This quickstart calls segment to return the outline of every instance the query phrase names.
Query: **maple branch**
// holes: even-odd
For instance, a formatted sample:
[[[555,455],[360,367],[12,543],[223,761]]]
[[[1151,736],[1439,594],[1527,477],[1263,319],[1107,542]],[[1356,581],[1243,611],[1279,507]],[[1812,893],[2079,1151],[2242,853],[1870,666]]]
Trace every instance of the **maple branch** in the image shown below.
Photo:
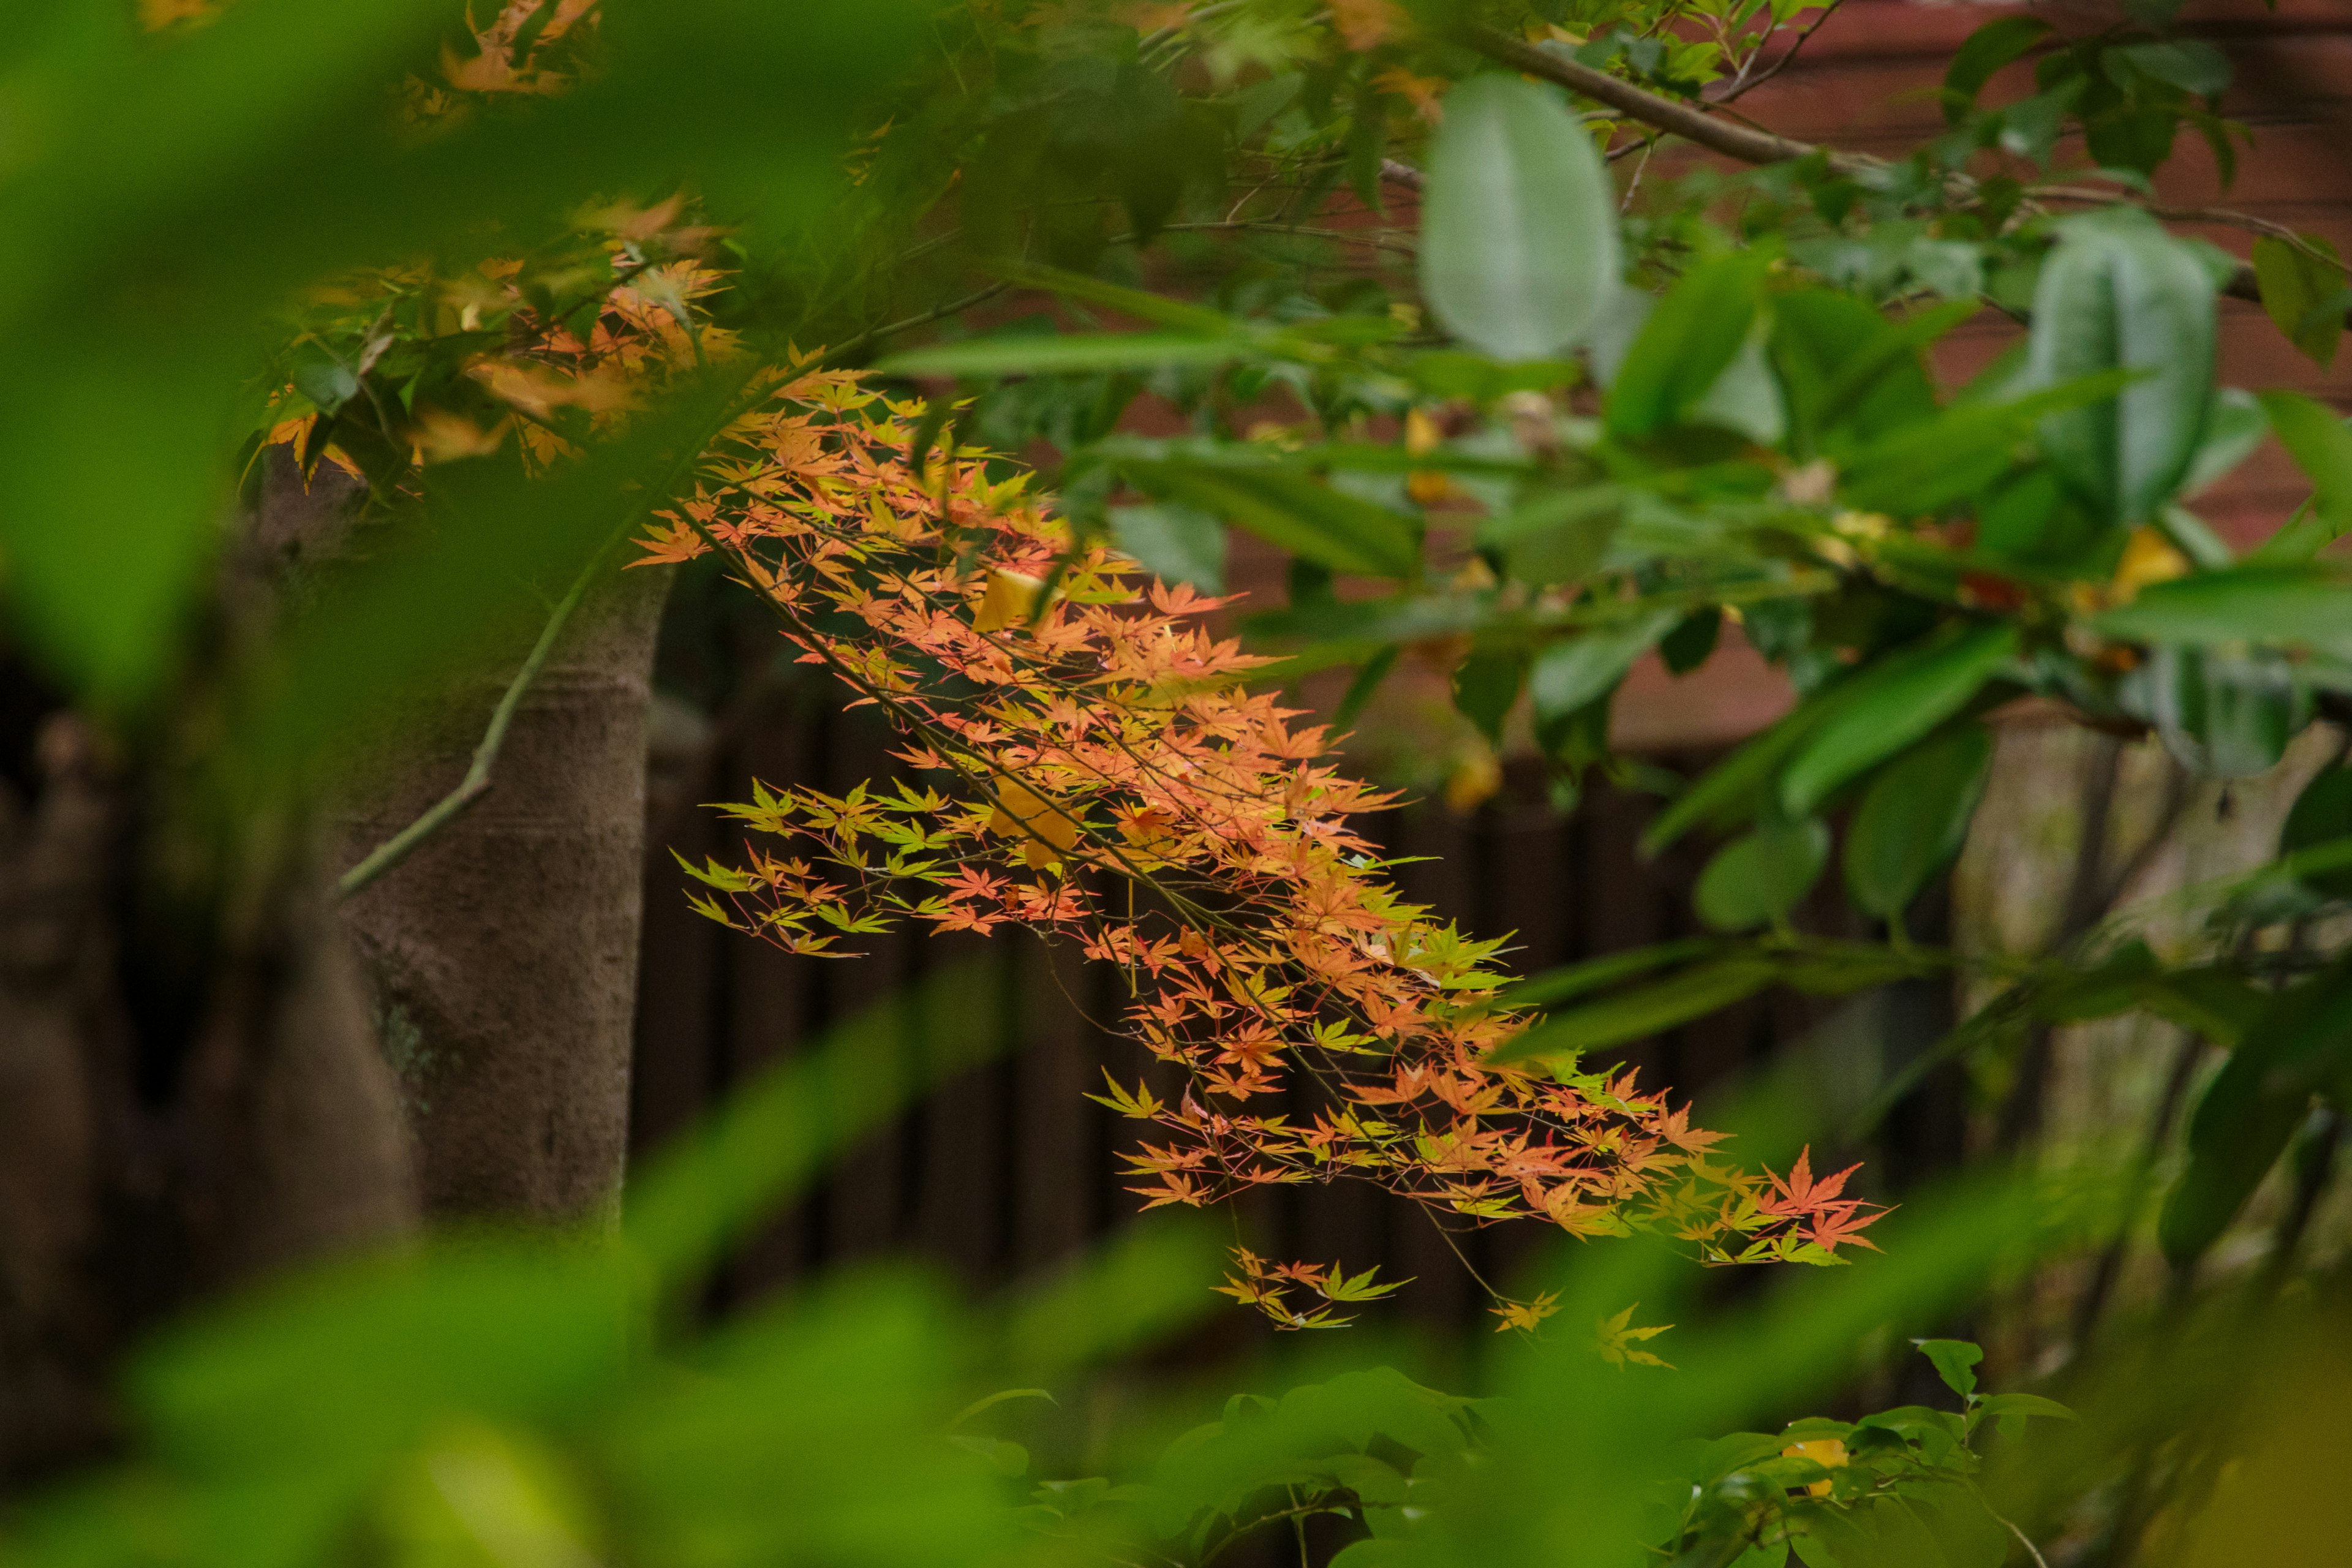
[[[460,784],[396,834],[384,841],[337,880],[336,895],[339,900],[355,895],[394,868],[425,841],[470,809],[493,786],[492,772],[520,703],[541,669],[611,548],[610,542],[600,547],[551,612],[532,648],[499,699]]]

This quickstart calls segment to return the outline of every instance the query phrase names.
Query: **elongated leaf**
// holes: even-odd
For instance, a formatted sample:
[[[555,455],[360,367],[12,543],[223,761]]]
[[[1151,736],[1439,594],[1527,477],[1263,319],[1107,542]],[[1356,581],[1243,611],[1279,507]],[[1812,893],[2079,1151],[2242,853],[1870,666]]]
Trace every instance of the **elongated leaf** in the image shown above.
[[[2190,1265],[2218,1239],[2272,1167],[2308,1112],[2312,1094],[2326,1088],[2340,1095],[2347,1068],[2352,1068],[2352,970],[2340,961],[2336,967],[2277,998],[2264,1016],[2252,1026],[2200,1100],[2189,1128],[2189,1163],[2168,1199],[2159,1221],[2158,1242],[2175,1267]]]
[[[2130,603],[2091,618],[2092,628],[2110,637],[2163,643],[2265,642],[2338,647],[2352,642],[2352,584],[2320,567],[2247,565],[2227,571],[2204,573],[2148,585]]]
[[[991,269],[1008,280],[1112,310],[1171,331],[1194,335],[1232,336],[1241,330],[1239,322],[1217,310],[1194,303],[1118,285],[1085,274],[1055,268],[1001,262]]]
[[[2030,16],[2004,16],[1975,30],[1961,46],[1947,68],[1943,87],[1943,108],[1948,122],[1957,125],[1965,120],[1990,78],[2002,68],[2022,56],[2052,30],[2050,23]]]
[[[972,376],[1086,372],[1174,364],[1217,364],[1245,357],[1260,348],[1253,339],[1162,333],[1103,333],[1063,335],[1004,335],[929,345],[892,354],[878,362],[876,368],[884,374]]]
[[[2352,530],[2352,429],[2326,406],[2298,394],[2275,390],[2260,395],[2272,429],[2315,486],[2310,510],[2315,525],[2296,529],[2292,522],[2249,558],[2256,562],[2282,564],[2310,559],[2325,543]]]
[[[2144,673],[2148,710],[2168,751],[2189,769],[2206,777],[2246,778],[2266,772],[2280,761],[2289,742],[2307,720],[2307,700],[2287,661],[2276,649],[2163,646],[2156,649]]]
[[[1589,135],[1554,89],[1494,73],[1463,81],[1444,100],[1444,118],[1431,143],[1422,215],[1420,268],[1423,294],[1438,320],[1454,335],[1497,360],[1547,359],[1580,340],[1621,268],[1614,190]]]
[[[1226,518],[1294,553],[1339,571],[1396,578],[1412,576],[1419,564],[1418,542],[1408,520],[1374,504],[1339,492],[1303,474],[1271,468],[1213,468],[1185,463],[1120,463],[1120,471],[1139,488],[1160,499],[1176,501]]]
[[[1626,498],[1620,486],[1601,485],[1541,492],[1511,510],[1490,516],[1480,524],[1480,543],[1503,550],[1511,576],[1536,587],[1580,580],[1599,565],[1618,526]]]
[[[1938,307],[1898,329],[1878,311],[1851,295],[1826,289],[1804,289],[1779,295],[1773,300],[1771,353],[1787,392],[1802,456],[1812,456],[1841,437],[1872,439],[1937,414],[1935,393],[1918,350],[1959,316],[1957,306]]]
[[[1493,1066],[1574,1056],[1657,1034],[1742,1000],[1774,983],[1778,971],[1769,960],[1735,955],[1664,981],[1565,1012],[1558,1012],[1493,1050],[1486,1060]]]
[[[1452,683],[1454,705],[1493,744],[1501,744],[1503,725],[1517,699],[1528,670],[1528,660],[1523,649],[1512,647],[1475,651],[1455,668]]]
[[[1864,795],[1848,832],[1843,853],[1844,879],[1856,905],[1884,920],[1896,917],[1960,847],[1989,773],[1992,750],[1990,737],[1981,725],[1970,723],[1932,739],[1881,773]]]
[[[2348,279],[2331,243],[2317,235],[2302,235],[2303,247],[2267,234],[2254,240],[2252,259],[2263,308],[2284,336],[2323,369],[2329,368],[2345,328],[2345,312],[2340,301]],[[2313,256],[2304,246],[2318,250],[2322,256]]]
[[[1814,694],[1770,728],[1748,742],[1673,801],[1643,831],[1640,844],[1643,856],[1654,856],[1703,822],[1724,826],[1751,810],[1786,759],[1844,700],[1848,681]]]
[[[1748,930],[1781,919],[1816,884],[1827,861],[1830,840],[1826,825],[1811,818],[1797,822],[1767,822],[1719,849],[1701,873],[1693,898],[1701,918],[1717,930],[1729,931]]]
[[[1906,425],[1847,457],[1840,489],[1853,504],[1898,514],[1935,511],[1977,493],[2013,465],[2018,446],[2045,416],[2078,410],[2111,398],[2132,379],[2128,371],[2108,369],[2000,403],[1960,402],[1930,419]]]
[[[1641,437],[1675,423],[1706,395],[1741,351],[1760,303],[1760,284],[1767,258],[1754,252],[1737,252],[1700,265],[1685,277],[1649,316],[1615,374],[1609,394],[1606,416],[1609,430],[1619,437]]]
[[[1505,1010],[1551,1006],[1653,969],[1705,956],[1714,952],[1719,944],[1709,938],[1690,938],[1610,954],[1530,977],[1496,996],[1494,1005]]]
[[[1539,739],[1544,737],[1580,710],[1618,685],[1637,658],[1681,618],[1676,611],[1658,609],[1620,627],[1597,629],[1549,644],[1537,656],[1527,678]]]
[[[2043,267],[2035,299],[2029,363],[2033,377],[2045,387],[2088,374],[2120,369],[2139,376],[2111,401],[2053,415],[2042,423],[2042,447],[2063,473],[2115,523],[2139,523],[2156,514],[2181,486],[2203,434],[2214,384],[2216,331],[2213,280],[2198,254],[2137,213],[2074,220]]]
[[[2239,388],[2223,388],[2217,392],[2205,430],[2182,485],[2182,495],[2191,497],[2228,475],[2256,450],[2273,429],[2263,399]]]
[[[1841,784],[1912,743],[1959,711],[2016,654],[2019,637],[2014,626],[1957,626],[1882,660],[1850,682],[1843,703],[1806,741],[1789,763],[1780,786],[1782,803],[1791,814],[1808,814]]]
[[[2322,769],[2312,777],[2298,795],[2282,827],[2277,846],[2282,857],[2352,837],[2352,768],[2337,763]],[[2303,879],[2314,888],[2334,898],[2352,898],[2352,873],[2338,871],[2309,874]]]

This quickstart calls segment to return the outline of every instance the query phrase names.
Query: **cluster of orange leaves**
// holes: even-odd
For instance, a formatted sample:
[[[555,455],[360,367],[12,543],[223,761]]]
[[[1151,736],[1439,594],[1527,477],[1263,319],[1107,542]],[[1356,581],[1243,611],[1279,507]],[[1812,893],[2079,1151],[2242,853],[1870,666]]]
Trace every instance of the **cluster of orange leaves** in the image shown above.
[[[1350,816],[1390,803],[1336,770],[1329,736],[1244,680],[1262,662],[1213,637],[1202,617],[1223,603],[1148,579],[1101,544],[1079,540],[1013,477],[993,481],[983,455],[965,451],[909,468],[922,405],[887,399],[849,373],[793,373],[709,451],[692,498],[660,516],[638,564],[683,562],[716,551],[777,613],[802,661],[827,667],[898,729],[909,775],[841,794],[756,786],[751,800],[721,808],[749,832],[742,863],[699,868],[701,912],[793,952],[835,956],[845,940],[911,920],[941,932],[1020,926],[1067,938],[1127,977],[1122,1032],[1161,1065],[1157,1078],[1097,1098],[1150,1130],[1127,1162],[1146,1205],[1204,1204],[1265,1186],[1362,1177],[1428,1207],[1451,1226],[1538,1215],[1580,1237],[1651,1229],[1682,1239],[1709,1261],[1831,1260],[1873,1215],[1801,1166],[1785,1180],[1722,1163],[1708,1133],[1628,1074],[1556,1064],[1489,1067],[1485,1058],[1530,1021],[1497,1006],[1494,950],[1400,899]],[[1234,1291],[1297,1323],[1286,1290],[1330,1297],[1330,1277],[1244,1268]]]

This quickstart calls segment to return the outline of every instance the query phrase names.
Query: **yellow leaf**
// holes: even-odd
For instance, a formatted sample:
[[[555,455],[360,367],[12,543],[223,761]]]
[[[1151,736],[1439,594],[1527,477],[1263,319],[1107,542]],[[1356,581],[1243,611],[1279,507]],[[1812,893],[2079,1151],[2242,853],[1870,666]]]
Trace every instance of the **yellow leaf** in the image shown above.
[[[2141,526],[2129,536],[2112,583],[2112,599],[2116,604],[2128,603],[2139,590],[2150,584],[2187,575],[2192,570],[2189,561],[2160,531],[2152,526]]]
[[[988,823],[991,830],[1008,836],[1024,836],[1029,841],[1024,850],[1024,860],[1034,868],[1043,866],[1076,845],[1082,831],[1074,813],[1014,780],[1005,780],[997,786],[997,804]]]
[[[1845,1445],[1838,1437],[1801,1441],[1783,1449],[1782,1456],[1809,1459],[1827,1468],[1843,1468],[1849,1461]],[[1811,1496],[1827,1496],[1832,1489],[1832,1481],[1825,1479],[1809,1484],[1807,1490]]]
[[[982,604],[973,622],[975,631],[991,632],[1026,623],[1032,616],[1044,586],[1044,581],[1025,574],[1001,569],[992,571]]]

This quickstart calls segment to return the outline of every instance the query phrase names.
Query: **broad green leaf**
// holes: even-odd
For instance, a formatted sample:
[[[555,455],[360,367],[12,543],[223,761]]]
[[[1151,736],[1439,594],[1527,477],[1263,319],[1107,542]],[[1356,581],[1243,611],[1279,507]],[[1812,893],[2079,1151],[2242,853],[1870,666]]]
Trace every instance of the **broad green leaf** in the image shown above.
[[[2091,617],[2090,626],[2105,637],[2157,643],[2193,644],[2264,642],[2326,647],[2352,644],[2352,584],[2323,568],[2249,564],[2224,571],[2197,574],[2146,586],[2130,603]]]
[[[1223,523],[1205,510],[1176,503],[1111,507],[1108,513],[1112,535],[1118,548],[1162,581],[1188,584],[1209,595],[1223,594],[1227,543]]]
[[[1626,497],[1622,487],[1598,484],[1568,490],[1544,490],[1507,511],[1485,519],[1478,532],[1480,544],[1502,550],[1510,576],[1537,588],[1582,580],[1599,565],[1620,522]]]
[[[1933,737],[1884,770],[1865,792],[1846,835],[1843,858],[1846,884],[1858,908],[1883,919],[1895,919],[1960,847],[1989,773],[1992,750],[1991,739],[1981,724],[1969,723]]]
[[[1684,277],[1650,314],[1612,380],[1606,408],[1607,428],[1621,437],[1639,437],[1676,423],[1706,395],[1741,352],[1761,302],[1760,287],[1767,257],[1743,250],[1704,262]]]
[[[2171,39],[2125,45],[2105,50],[2102,60],[2112,78],[2120,66],[2200,96],[2218,94],[2230,83],[2231,68],[2228,58],[2212,45],[2199,39]]]
[[[1475,650],[1454,669],[1452,684],[1454,705],[1492,743],[1501,744],[1503,724],[1516,702],[1528,670],[1528,658],[1519,647]]]
[[[1981,1347],[1969,1342],[1946,1339],[1923,1339],[1912,1342],[1933,1364],[1941,1381],[1955,1393],[1966,1398],[1975,1394],[1978,1384],[1975,1369],[1984,1359]]]
[[[1814,817],[1794,822],[1768,821],[1720,848],[1702,871],[1694,892],[1695,908],[1710,927],[1726,931],[1746,931],[1781,919],[1817,882],[1829,857],[1830,835],[1826,826]]]
[[[2182,484],[2183,496],[2193,496],[2228,475],[2256,450],[2271,433],[2271,422],[2263,399],[2239,388],[2222,388],[2217,393],[2205,430]]]
[[[2277,849],[2282,857],[2352,837],[2352,769],[2338,761],[2318,770],[2300,792],[2283,824]],[[2352,870],[2308,874],[2304,879],[2319,891],[2336,898],[2352,898]]]
[[[1801,744],[1780,777],[1780,802],[1791,815],[1807,815],[1845,782],[1909,745],[1962,710],[2016,655],[2019,639],[2015,626],[1954,625],[1862,670],[1844,686],[1842,704]]]
[[[2275,650],[2164,646],[2156,649],[2144,670],[2148,710],[2168,749],[2186,766],[2205,777],[2244,778],[2264,773],[2280,761],[2289,742],[2307,721],[2307,699],[2288,664]]]
[[[2041,423],[2042,449],[2074,485],[2119,525],[2147,521],[2172,498],[2188,474],[2205,428],[2214,384],[2216,331],[2213,279],[2197,252],[2133,210],[2132,217],[2108,214],[2069,221],[2042,269],[2034,301],[2029,363],[2035,381],[2045,388],[2098,371],[2123,370],[2137,377],[2111,401],[2053,414]]]
[[[2296,393],[2274,391],[2260,395],[2273,431],[2312,482],[2311,525],[2298,528],[2292,521],[2249,558],[2266,563],[2286,564],[2309,559],[2326,542],[2352,530],[2352,428],[2326,406]]]
[[[2078,410],[2108,399],[2131,380],[2131,372],[2109,369],[2000,402],[1959,401],[1929,419],[1906,425],[1843,457],[1840,486],[1842,497],[1854,506],[1902,515],[1934,512],[1980,491],[2015,466],[2018,447],[2044,416]]]
[[[1922,363],[1916,332],[1899,329],[1861,300],[1837,290],[1813,288],[1777,295],[1773,300],[1771,353],[1787,393],[1801,456],[1812,457],[1844,432],[1866,441],[1937,414],[1935,392]]]
[[[1210,337],[1168,333],[1103,333],[1062,335],[1009,334],[929,345],[887,355],[875,366],[883,374],[969,376],[1057,374],[1184,364],[1218,364],[1243,358],[1262,350],[1257,341],[1240,337]]]
[[[2000,68],[2021,57],[2052,31],[2051,24],[2037,17],[2014,16],[2000,18],[1974,30],[1955,54],[1946,70],[1943,86],[1943,109],[1948,122],[1957,125],[1965,121],[1989,80]]]
[[[2343,960],[2314,979],[2278,995],[2245,1036],[2203,1094],[2191,1118],[2188,1134],[2189,1161],[2166,1202],[2158,1225],[2158,1244],[2176,1268],[2193,1265],[2219,1238],[2268,1173],[2308,1113],[2313,1094],[2325,1089],[2341,1098],[2352,1059],[2352,969]]]
[[[1775,964],[1753,956],[1734,956],[1704,965],[1661,982],[1549,1016],[1497,1047],[1486,1059],[1492,1067],[1538,1059],[1567,1058],[1651,1036],[1727,1006],[1769,987],[1778,976]]]
[[[1589,134],[1555,89],[1492,72],[1461,82],[1445,96],[1444,121],[1431,140],[1421,216],[1420,272],[1423,296],[1448,331],[1496,360],[1516,361],[1549,359],[1580,341],[1618,276],[1620,261],[1615,191]]]
[[[1549,734],[1580,710],[1613,689],[1622,679],[1633,662],[1680,618],[1676,611],[1658,609],[1618,627],[1596,629],[1549,643],[1537,654],[1528,675],[1528,684],[1538,735],[1549,746]]]
[[[1418,542],[1408,520],[1375,504],[1339,492],[1303,474],[1285,470],[1220,468],[1169,462],[1121,462],[1119,470],[1140,489],[1163,500],[1179,502],[1227,519],[1297,554],[1338,571],[1396,578],[1412,577],[1420,564]]]
[[[2345,326],[2344,294],[2348,278],[2332,244],[2320,236],[2305,234],[2300,246],[2273,236],[2261,236],[2252,246],[2252,264],[2263,308],[2279,330],[2296,349],[2325,370],[2330,366]],[[2304,246],[2322,253],[2314,257]]]

